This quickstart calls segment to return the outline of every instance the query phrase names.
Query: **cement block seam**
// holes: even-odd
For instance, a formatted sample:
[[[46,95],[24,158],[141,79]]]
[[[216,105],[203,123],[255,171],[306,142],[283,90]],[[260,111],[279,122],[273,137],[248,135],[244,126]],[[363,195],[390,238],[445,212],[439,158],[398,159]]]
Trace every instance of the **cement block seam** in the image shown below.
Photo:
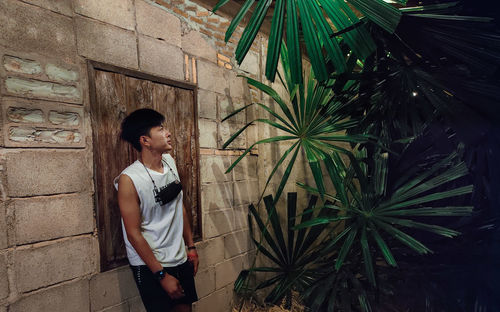
[[[44,288],[77,278],[84,276],[89,276],[94,273],[93,264],[97,256],[92,253],[93,240],[96,238],[92,235],[80,235],[74,237],[64,238],[51,241],[21,246],[16,246],[13,248],[14,266],[17,289],[20,292],[25,293]],[[73,247],[75,252],[66,254],[62,257],[54,258],[56,252],[58,255],[61,249]],[[81,259],[80,262],[64,263],[64,261],[72,261],[76,259]],[[57,266],[56,262],[61,262],[65,265]],[[35,272],[40,272],[36,275],[30,275]],[[79,257],[85,255],[84,259]],[[52,269],[56,271],[48,272]],[[36,261],[37,265],[33,265]]]

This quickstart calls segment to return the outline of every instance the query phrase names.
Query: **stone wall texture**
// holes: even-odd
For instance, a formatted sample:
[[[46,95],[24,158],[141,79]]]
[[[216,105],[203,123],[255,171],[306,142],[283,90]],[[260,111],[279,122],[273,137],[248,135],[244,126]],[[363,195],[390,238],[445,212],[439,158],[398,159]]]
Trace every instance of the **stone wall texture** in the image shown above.
[[[254,101],[270,101],[257,90],[248,86],[242,74],[262,81],[267,41],[260,33],[242,65],[235,64],[234,51],[243,29],[239,26],[228,43],[224,43],[224,34],[231,18],[212,13],[203,6],[188,0],[78,0],[68,1],[46,0],[1,0],[0,5],[0,149],[0,311],[145,311],[128,265],[101,273],[97,222],[96,218],[92,132],[87,62],[91,60],[164,78],[191,83],[197,87],[202,223],[202,239],[196,243],[201,262],[196,280],[200,300],[193,306],[196,312],[229,312],[233,301],[233,283],[241,270],[250,266],[254,256],[254,247],[249,238],[247,206],[258,199],[267,175],[281,153],[275,148],[255,147],[231,173],[225,173],[230,164],[260,137],[271,134],[267,128],[253,124],[226,149],[222,149],[224,142],[236,131],[260,115],[254,108],[246,110],[227,121],[221,122],[229,113]],[[270,182],[270,190],[276,187],[277,180]],[[286,190],[296,190],[292,184]]]

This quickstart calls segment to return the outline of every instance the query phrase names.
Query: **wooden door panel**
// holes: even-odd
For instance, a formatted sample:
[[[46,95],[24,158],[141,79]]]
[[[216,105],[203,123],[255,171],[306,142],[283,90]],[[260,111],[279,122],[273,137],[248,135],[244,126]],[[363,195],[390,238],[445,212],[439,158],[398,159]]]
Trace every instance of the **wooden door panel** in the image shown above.
[[[188,210],[190,215],[191,220],[195,221],[197,218],[197,201],[196,194],[197,184],[195,180],[190,178],[191,177],[196,176],[197,169],[194,165],[196,162],[195,125],[193,115],[194,117],[194,105],[191,105],[194,97],[191,90],[176,89],[176,96],[178,105],[175,106],[176,110],[176,121],[183,121],[180,127],[183,131],[177,133],[176,138],[178,154],[177,165],[183,184],[184,202],[185,206],[191,208]],[[197,224],[193,224],[193,228],[197,229]]]
[[[201,237],[199,217],[199,198],[198,163],[196,133],[196,112],[194,91],[176,87],[155,81],[136,78],[126,75],[107,71],[93,70],[93,90],[94,94],[91,109],[92,126],[94,135],[94,151],[97,215],[101,257],[101,267],[104,271],[126,263],[126,254],[122,234],[120,216],[117,200],[117,193],[113,185],[113,179],[125,168],[137,159],[138,153],[127,143],[120,140],[119,135],[122,120],[130,113],[139,108],[152,108],[163,114],[166,119],[166,126],[172,134],[173,149],[171,153],[175,160],[183,186],[184,202],[192,221],[193,234],[197,238]]]
[[[156,110],[161,113],[165,116],[165,123],[167,128],[171,133],[171,137],[173,144],[173,149],[171,152],[172,157],[177,161],[177,148],[175,140],[178,126],[176,121],[175,108],[177,102],[175,90],[176,88],[162,84],[154,83],[153,88],[154,95],[153,96],[153,103],[152,107]]]
[[[99,125],[93,128],[94,134],[94,160],[95,164],[96,196],[97,207],[106,207],[106,209],[98,209],[98,231],[105,239],[101,240],[101,262],[109,263],[120,262],[126,260],[126,255],[121,231],[120,214],[117,202],[116,191],[113,185],[113,180],[129,163],[129,146],[119,138],[121,122],[126,115],[125,80],[123,75],[101,71],[96,71],[95,75],[96,91],[96,100],[92,108],[93,125]]]

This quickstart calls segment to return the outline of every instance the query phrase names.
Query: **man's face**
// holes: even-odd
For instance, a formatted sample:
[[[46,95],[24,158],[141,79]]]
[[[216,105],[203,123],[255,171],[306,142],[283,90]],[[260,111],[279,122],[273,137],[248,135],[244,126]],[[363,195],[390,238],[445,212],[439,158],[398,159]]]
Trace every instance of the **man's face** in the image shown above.
[[[171,133],[162,125],[151,128],[148,142],[149,140],[151,150],[154,150],[163,153],[167,152],[172,150],[171,139]]]

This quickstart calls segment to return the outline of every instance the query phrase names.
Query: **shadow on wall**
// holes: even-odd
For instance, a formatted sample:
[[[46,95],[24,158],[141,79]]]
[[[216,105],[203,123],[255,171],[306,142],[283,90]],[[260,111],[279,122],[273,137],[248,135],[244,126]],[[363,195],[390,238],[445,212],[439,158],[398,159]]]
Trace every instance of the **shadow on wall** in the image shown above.
[[[126,311],[132,311],[134,312],[145,311],[136,285],[130,267],[127,265],[93,276],[90,281],[91,311],[98,311],[110,307],[116,307]]]

